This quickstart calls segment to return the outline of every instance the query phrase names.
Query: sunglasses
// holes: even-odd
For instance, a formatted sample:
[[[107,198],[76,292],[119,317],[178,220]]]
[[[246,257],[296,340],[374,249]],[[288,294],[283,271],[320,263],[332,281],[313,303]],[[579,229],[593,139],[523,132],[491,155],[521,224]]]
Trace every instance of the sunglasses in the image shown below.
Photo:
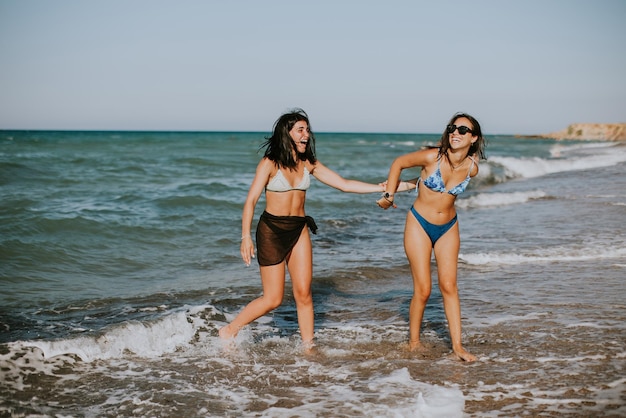
[[[465,126],[461,126],[451,125],[447,125],[447,132],[450,134],[454,133],[457,128],[459,133],[459,134],[464,135],[469,132],[473,134],[473,130]]]

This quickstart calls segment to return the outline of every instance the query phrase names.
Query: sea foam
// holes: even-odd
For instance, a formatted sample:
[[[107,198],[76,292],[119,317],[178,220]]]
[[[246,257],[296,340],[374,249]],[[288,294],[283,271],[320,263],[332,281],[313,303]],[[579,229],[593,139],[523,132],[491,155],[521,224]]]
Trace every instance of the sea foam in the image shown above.
[[[75,355],[85,362],[103,359],[120,358],[131,354],[141,357],[157,357],[164,354],[173,352],[179,347],[188,343],[195,333],[197,326],[190,322],[189,317],[185,312],[178,312],[164,316],[153,322],[146,322],[130,321],[110,327],[99,336],[85,336],[53,340],[35,340],[11,343],[14,349],[21,347],[35,347],[42,351],[45,358],[51,358],[61,355]]]
[[[504,193],[481,193],[471,197],[457,200],[456,206],[462,208],[474,208],[500,206],[512,205],[524,203],[533,200],[545,198],[547,195],[544,191],[538,190],[534,190],[536,191]]]
[[[497,252],[460,254],[459,259],[464,262],[473,265],[499,264],[508,265],[514,265],[528,263],[557,262],[578,261],[619,258],[626,257],[626,248],[622,248],[616,247],[608,250],[606,246],[590,247],[592,246],[584,247],[559,246],[551,248],[544,247],[537,250],[520,251],[515,253],[501,253]]]
[[[548,159],[536,157],[530,158],[520,158],[501,156],[494,156],[489,158],[490,162],[499,164],[504,167],[507,176],[512,178],[516,177],[533,178],[555,173],[589,169],[612,166],[626,161],[626,148],[622,147],[601,147],[585,148],[586,154],[582,156],[580,155],[567,156],[566,158],[560,158]],[[562,153],[572,150],[564,149]]]

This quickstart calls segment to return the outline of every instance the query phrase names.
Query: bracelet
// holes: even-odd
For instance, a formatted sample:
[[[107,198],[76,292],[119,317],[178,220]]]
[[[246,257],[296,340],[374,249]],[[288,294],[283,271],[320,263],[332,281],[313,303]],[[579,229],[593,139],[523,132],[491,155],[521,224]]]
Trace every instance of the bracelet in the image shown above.
[[[393,200],[390,200],[389,197],[392,197],[393,199],[393,194],[391,194],[387,192],[386,192],[382,194],[382,198],[383,198],[388,202],[392,204],[393,204]]]
[[[242,242],[245,238],[250,237],[251,239],[251,234],[246,234],[248,235],[243,235],[241,238]]]

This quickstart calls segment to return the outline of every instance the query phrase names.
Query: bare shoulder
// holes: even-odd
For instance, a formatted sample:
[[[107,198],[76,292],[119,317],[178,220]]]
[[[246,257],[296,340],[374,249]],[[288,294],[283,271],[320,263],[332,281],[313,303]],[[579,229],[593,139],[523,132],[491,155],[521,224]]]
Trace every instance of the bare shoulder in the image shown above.
[[[275,162],[274,162],[267,157],[264,157],[260,160],[259,165],[260,166],[274,166],[276,165]]]
[[[262,178],[264,179],[268,179],[276,175],[278,168],[277,164],[271,160],[266,157],[264,157],[257,166],[256,173],[256,177]]]
[[[309,162],[310,161],[305,161],[305,166],[309,172],[309,173],[314,174],[315,174],[315,170],[319,168],[317,167],[321,167],[322,169],[322,171],[325,167],[318,159],[314,164]]]
[[[415,151],[411,153],[399,157],[403,166],[426,166],[436,162],[438,157],[438,148],[428,148]]]
[[[436,162],[439,157],[439,148],[434,147],[430,147],[416,152],[422,153],[429,163],[434,162]]]
[[[271,160],[267,157],[263,157],[259,163],[257,167],[257,170],[261,170],[265,171],[270,170],[268,171],[273,171],[277,169],[277,164],[273,161]]]

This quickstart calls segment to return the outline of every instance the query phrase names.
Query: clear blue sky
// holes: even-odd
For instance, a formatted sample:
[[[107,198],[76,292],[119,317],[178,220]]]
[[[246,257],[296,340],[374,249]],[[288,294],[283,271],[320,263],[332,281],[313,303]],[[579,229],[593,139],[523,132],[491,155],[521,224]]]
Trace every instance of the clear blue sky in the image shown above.
[[[277,116],[292,107],[303,107],[309,114],[315,132],[439,132],[454,112],[463,110],[479,118],[486,133],[535,134],[559,130],[574,122],[626,123],[626,0],[530,0],[416,1],[377,0],[265,1],[59,0],[0,0],[0,129],[187,130],[269,131]]]

